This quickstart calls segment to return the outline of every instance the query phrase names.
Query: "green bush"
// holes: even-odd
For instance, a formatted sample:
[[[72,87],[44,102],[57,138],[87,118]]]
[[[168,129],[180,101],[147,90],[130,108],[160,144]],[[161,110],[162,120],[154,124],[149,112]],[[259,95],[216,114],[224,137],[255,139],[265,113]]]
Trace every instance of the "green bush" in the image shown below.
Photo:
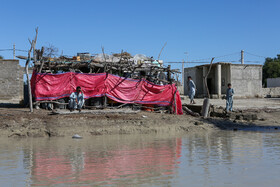
[[[263,82],[265,85],[266,87],[267,83],[267,78],[275,78],[280,77],[280,55],[278,54],[276,58],[266,58],[263,68]]]

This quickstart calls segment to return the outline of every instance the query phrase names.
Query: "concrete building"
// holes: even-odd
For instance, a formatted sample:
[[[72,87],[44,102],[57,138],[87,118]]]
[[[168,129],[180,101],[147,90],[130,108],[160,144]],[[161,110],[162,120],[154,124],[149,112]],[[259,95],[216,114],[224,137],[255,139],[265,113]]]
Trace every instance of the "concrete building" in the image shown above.
[[[267,88],[278,87],[280,87],[280,77],[276,78],[268,78],[267,81]]]
[[[227,86],[228,83],[231,83],[234,89],[235,93],[235,97],[245,98],[246,97],[257,97],[261,96],[262,88],[262,65],[256,65],[234,64],[222,62],[213,64],[210,72],[207,79],[207,83],[211,97],[214,98],[220,98],[226,94]],[[197,87],[196,97],[203,97],[207,96],[207,91],[204,85],[204,78],[208,72],[210,65],[202,65],[194,67],[184,69],[184,92],[186,96],[188,94],[188,90],[187,77],[191,76]]]
[[[19,60],[0,59],[0,103],[3,104],[9,103],[10,104],[18,104],[22,102],[24,98],[24,91],[23,72],[24,68],[19,65]]]

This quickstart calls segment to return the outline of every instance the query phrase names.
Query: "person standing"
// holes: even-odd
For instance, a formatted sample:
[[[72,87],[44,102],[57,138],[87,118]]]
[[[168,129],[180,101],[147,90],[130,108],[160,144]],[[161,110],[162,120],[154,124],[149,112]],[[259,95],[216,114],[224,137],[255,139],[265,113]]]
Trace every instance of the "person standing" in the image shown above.
[[[79,85],[76,89],[76,92],[73,92],[70,96],[69,104],[69,108],[71,112],[76,109],[78,109],[80,113],[81,111],[82,106],[83,108],[84,102],[84,95],[82,91],[80,86]]]
[[[226,92],[226,110],[227,112],[232,111],[233,103],[233,99],[234,91],[231,84],[229,82],[228,87],[228,88]]]
[[[196,104],[194,100],[194,98],[196,91],[196,86],[194,82],[195,81],[193,81],[191,76],[188,76],[188,88],[189,92],[190,104]]]

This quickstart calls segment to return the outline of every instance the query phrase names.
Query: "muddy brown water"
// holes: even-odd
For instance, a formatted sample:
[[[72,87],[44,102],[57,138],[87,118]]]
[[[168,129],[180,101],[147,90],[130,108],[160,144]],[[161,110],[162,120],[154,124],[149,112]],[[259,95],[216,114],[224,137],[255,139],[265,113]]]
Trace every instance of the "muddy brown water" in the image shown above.
[[[21,139],[5,138],[0,138],[0,186],[125,186],[278,186],[280,182],[280,133],[228,131],[214,131],[214,132],[190,134],[182,136],[154,135],[126,135],[94,136],[76,140],[70,137],[42,138],[25,138]]]

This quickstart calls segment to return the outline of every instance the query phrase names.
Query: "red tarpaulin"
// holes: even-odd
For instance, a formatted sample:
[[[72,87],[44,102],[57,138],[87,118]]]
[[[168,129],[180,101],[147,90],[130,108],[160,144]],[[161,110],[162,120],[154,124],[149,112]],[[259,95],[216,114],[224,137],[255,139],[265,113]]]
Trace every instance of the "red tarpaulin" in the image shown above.
[[[182,107],[180,95],[175,85],[176,84],[168,85],[156,85],[144,79],[133,79],[121,77],[115,75],[103,73],[95,74],[78,73],[68,72],[67,73],[57,74],[33,73],[31,81],[32,90],[32,94],[36,101],[45,100],[54,100],[65,97],[69,97],[72,92],[74,92],[77,86],[81,87],[86,99],[88,98],[106,96],[115,101],[123,103],[153,104],[163,106],[168,106],[170,105],[175,106],[174,97],[176,91],[176,95],[175,97],[177,109],[176,114],[182,114]]]

